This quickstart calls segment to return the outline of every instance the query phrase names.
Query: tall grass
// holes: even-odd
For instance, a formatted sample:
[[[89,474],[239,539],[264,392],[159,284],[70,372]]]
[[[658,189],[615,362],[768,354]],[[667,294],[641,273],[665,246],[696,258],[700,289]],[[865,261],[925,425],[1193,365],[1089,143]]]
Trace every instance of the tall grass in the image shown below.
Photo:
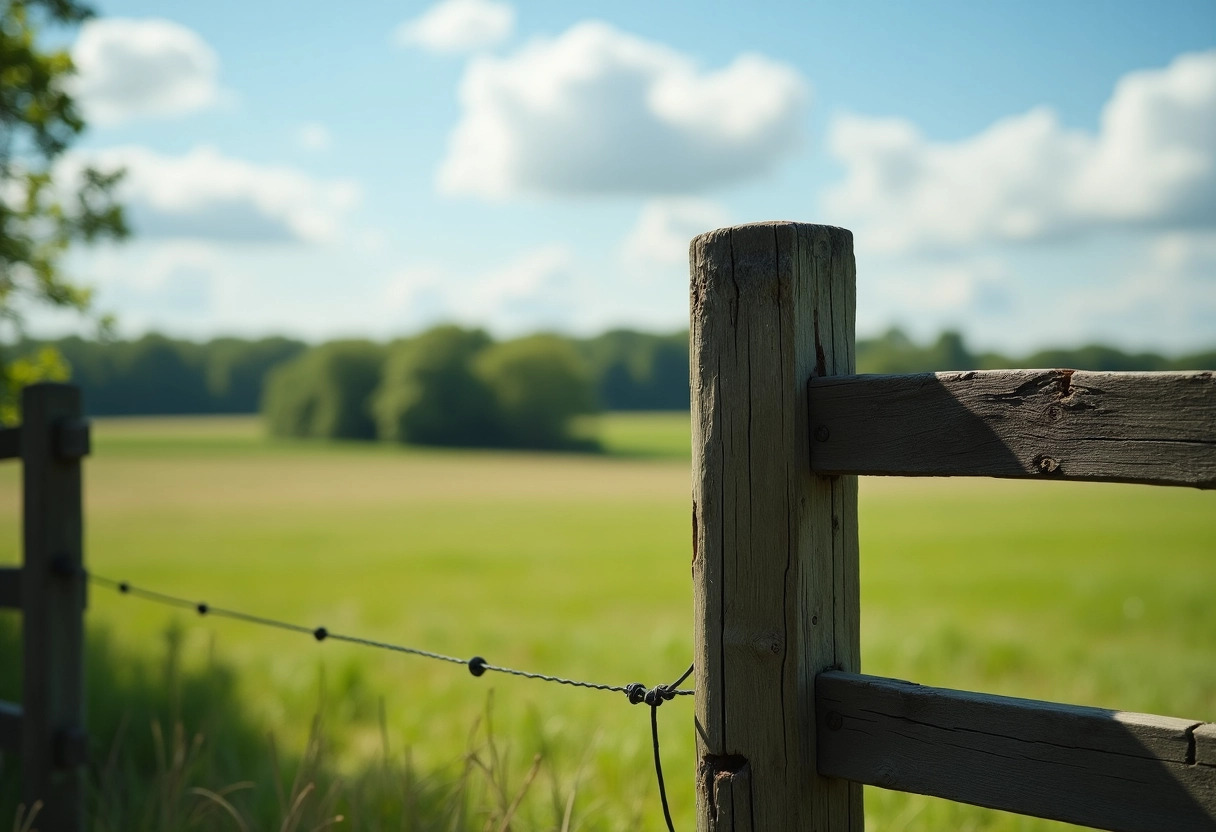
[[[251,612],[462,656],[478,653],[500,664],[613,683],[667,681],[690,660],[692,643],[687,415],[601,419],[606,454],[582,456],[464,452],[266,441],[249,420],[135,420],[99,424],[86,472],[88,563],[101,574]],[[294,816],[301,831],[343,817],[337,828],[443,830],[517,829],[662,830],[645,715],[615,696],[514,679],[473,679],[458,667],[196,617],[98,589],[90,593],[89,691],[97,829],[155,829],[163,811],[206,828],[274,830]],[[1116,485],[866,480],[861,487],[862,667],[867,672],[955,688],[1216,721],[1215,493]],[[1067,827],[930,799],[866,789],[867,829],[885,832],[943,829],[1037,832]],[[678,830],[693,827],[693,724],[688,700],[669,703],[660,715],[665,771]],[[16,560],[19,510],[16,469],[0,466],[0,562]],[[17,698],[15,619],[0,617],[0,698]],[[14,771],[10,759],[0,769],[0,828],[16,815]],[[487,721],[487,684],[499,692]]]
[[[535,750],[518,752],[495,731],[493,694],[487,695],[483,711],[469,727],[464,748],[445,764],[423,769],[410,747],[394,748],[382,704],[378,721],[380,745],[376,753],[350,768],[333,753],[342,724],[333,717],[323,675],[318,681],[317,703],[303,746],[288,747],[272,733],[263,734],[245,718],[234,693],[231,668],[216,659],[200,672],[182,672],[179,634],[168,631],[159,668],[151,666],[146,657],[116,654],[105,635],[90,637],[92,761],[88,767],[87,827],[96,832],[189,832],[220,829],[316,832],[333,827],[410,832],[506,832],[515,828],[567,832],[605,828],[602,823],[579,813],[578,799],[589,759],[585,758],[570,778],[552,769],[543,741],[531,743]],[[39,807],[16,804],[19,764],[5,768],[0,817],[12,816],[14,832],[37,832]],[[131,672],[124,682],[99,686],[100,664],[119,662]],[[11,668],[13,640],[6,627],[0,663]]]

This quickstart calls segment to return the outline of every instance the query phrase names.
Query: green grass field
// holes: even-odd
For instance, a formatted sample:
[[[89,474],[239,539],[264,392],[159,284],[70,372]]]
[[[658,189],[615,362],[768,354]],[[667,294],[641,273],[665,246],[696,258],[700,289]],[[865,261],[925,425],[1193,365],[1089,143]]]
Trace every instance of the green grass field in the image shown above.
[[[686,414],[615,414],[584,425],[610,452],[597,456],[425,450],[267,440],[249,418],[98,419],[86,472],[87,563],[100,574],[250,612],[505,665],[614,684],[669,681],[691,658],[688,427]],[[991,481],[868,480],[861,487],[863,670],[930,684],[1216,721],[1216,494],[1178,489]],[[148,716],[115,700],[114,691],[155,689],[169,636],[180,645],[181,674],[215,665],[235,671],[227,691],[253,739],[272,731],[282,755],[302,751],[314,713],[323,713],[335,767],[353,773],[376,755],[408,753],[421,771],[441,769],[460,757],[493,689],[494,736],[517,785],[537,752],[544,753],[544,772],[521,811],[533,828],[558,828],[563,803],[576,788],[574,815],[584,829],[659,829],[663,827],[650,760],[648,714],[615,694],[565,688],[492,674],[476,679],[455,665],[194,616],[93,587],[87,621],[110,650],[91,670],[94,713],[130,713],[125,736],[148,737]],[[1063,826],[918,797],[866,790],[868,829],[1045,830]],[[678,830],[693,828],[692,701],[678,698],[660,711],[665,766]],[[18,560],[19,469],[0,467],[0,564]],[[195,726],[226,760],[228,782],[258,777],[249,742],[224,735],[234,721]],[[12,675],[0,673],[0,695],[14,696]],[[96,736],[101,757],[122,743]]]

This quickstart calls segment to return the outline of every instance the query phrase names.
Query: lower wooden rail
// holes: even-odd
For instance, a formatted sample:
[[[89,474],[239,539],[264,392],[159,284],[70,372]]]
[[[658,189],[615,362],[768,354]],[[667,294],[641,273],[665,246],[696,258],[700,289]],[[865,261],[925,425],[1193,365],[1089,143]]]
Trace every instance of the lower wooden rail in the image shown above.
[[[885,788],[941,797],[966,803],[1121,832],[1216,830],[1216,724],[921,686],[904,681],[833,671],[815,677],[818,774]]]

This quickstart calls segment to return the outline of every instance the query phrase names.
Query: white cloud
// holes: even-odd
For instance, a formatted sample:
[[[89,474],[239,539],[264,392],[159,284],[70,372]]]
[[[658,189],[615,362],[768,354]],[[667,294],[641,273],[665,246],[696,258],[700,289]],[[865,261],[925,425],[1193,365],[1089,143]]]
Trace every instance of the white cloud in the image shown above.
[[[360,201],[360,188],[351,180],[318,180],[300,171],[282,166],[266,166],[224,156],[212,147],[199,147],[182,156],[165,156],[144,147],[128,146],[75,155],[63,163],[70,169],[89,163],[105,169],[124,167],[127,171],[119,191],[121,201],[126,205],[134,232],[140,237],[260,242],[269,241],[325,241],[336,236],[347,213]]]
[[[1134,348],[1138,347],[1173,350],[1185,350],[1216,347],[1216,232],[1171,232],[1155,236],[1142,255],[1132,260],[1124,273],[1099,289],[1070,293],[1065,311],[1088,315],[1094,323],[1094,338]]]
[[[588,321],[602,309],[607,298],[598,286],[582,271],[570,249],[562,245],[545,245],[522,252],[497,269],[462,275],[437,265],[415,265],[400,271],[383,284],[380,294],[381,305],[398,321],[400,329],[416,328],[444,321],[456,321],[472,326],[486,327],[500,336],[511,336],[543,329],[568,332],[586,330]]]
[[[725,207],[714,201],[692,198],[653,199],[644,205],[636,224],[625,239],[622,249],[626,262],[639,265],[654,264],[665,266],[680,266],[682,272],[687,272],[690,240],[698,234],[728,225],[731,221]]]
[[[492,0],[443,0],[417,18],[402,23],[395,32],[395,41],[402,46],[417,46],[432,52],[447,53],[463,53],[496,45],[509,38],[514,27],[515,11],[509,4]]]
[[[500,268],[478,276],[472,286],[463,287],[454,293],[451,302],[455,316],[465,321],[489,326],[499,333],[515,334],[539,328],[566,329],[578,316],[580,302],[584,294],[583,280],[576,268],[571,250],[561,245],[548,245],[526,252]]]
[[[325,125],[318,123],[307,123],[298,128],[296,136],[297,144],[303,149],[308,151],[317,152],[328,150],[332,145],[332,134]]]
[[[766,173],[798,145],[808,98],[808,85],[794,69],[758,55],[741,55],[723,69],[703,72],[692,59],[662,45],[631,36],[601,22],[582,22],[555,39],[538,39],[507,58],[484,56],[472,60],[461,83],[462,114],[437,177],[442,192],[500,198],[526,192],[556,194],[622,193],[671,194],[699,191]]]
[[[111,125],[134,118],[176,116],[208,108],[216,104],[222,96],[217,81],[219,61],[215,53],[199,35],[184,26],[162,19],[103,18],[86,21],[72,49],[72,58],[79,72],[71,89],[82,105],[88,120],[101,125]]]
[[[985,242],[1038,240],[1115,227],[1179,228],[1216,225],[1216,51],[1179,56],[1167,68],[1130,73],[1120,80],[1104,109],[1097,134],[1063,128],[1053,112],[1043,107],[999,121],[975,136],[953,143],[929,142],[909,121],[846,116],[837,118],[830,129],[829,148],[848,167],[847,179],[826,194],[825,205],[833,220],[854,223],[865,244],[889,251],[952,248]]]

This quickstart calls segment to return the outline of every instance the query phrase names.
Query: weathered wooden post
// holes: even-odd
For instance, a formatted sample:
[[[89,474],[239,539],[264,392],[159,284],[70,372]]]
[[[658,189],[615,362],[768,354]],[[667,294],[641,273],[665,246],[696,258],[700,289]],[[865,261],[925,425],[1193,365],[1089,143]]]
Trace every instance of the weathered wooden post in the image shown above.
[[[73,832],[84,828],[82,766],[87,756],[87,736],[84,732],[83,663],[83,613],[85,602],[85,580],[82,569],[82,491],[81,460],[89,451],[88,424],[82,420],[80,389],[65,384],[36,384],[23,390],[21,441],[24,475],[24,560],[20,595],[23,615],[22,798],[28,809],[38,800],[43,805],[33,824],[44,832]]]
[[[816,773],[815,675],[827,669],[859,670],[857,502],[856,477],[813,475],[809,461],[816,427],[808,422],[807,384],[810,378],[854,372],[855,270],[851,232],[827,226],[777,222],[722,229],[696,237],[690,246],[696,697],[698,757],[698,831],[834,832],[863,829],[861,786],[820,776]]]

